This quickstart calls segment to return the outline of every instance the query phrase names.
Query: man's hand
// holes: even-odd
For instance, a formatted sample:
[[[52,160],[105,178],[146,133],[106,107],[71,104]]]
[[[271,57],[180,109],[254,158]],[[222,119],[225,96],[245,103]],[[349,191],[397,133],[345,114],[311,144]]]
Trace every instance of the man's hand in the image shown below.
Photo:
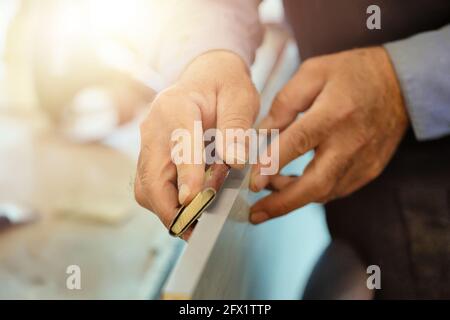
[[[251,178],[251,190],[258,191],[266,187],[273,190],[271,194],[257,202],[251,209],[251,222],[258,223],[282,215],[312,202],[326,202],[336,198],[345,196],[360,188],[378,176],[386,166],[402,138],[408,126],[408,120],[398,81],[387,54],[381,46],[364,49],[357,49],[336,54],[313,58],[305,61],[298,71],[277,96],[268,115],[261,123],[261,128],[280,128],[280,169],[309,150],[315,150],[315,156],[300,177],[290,177],[278,175],[270,176],[259,175],[259,167],[254,165]],[[304,112],[298,119],[297,114]]]
[[[222,130],[229,128],[248,130],[252,125],[259,110],[259,97],[251,81],[248,68],[239,56],[227,51],[212,51],[197,58],[189,65],[175,85],[159,94],[152,104],[149,115],[141,126],[141,147],[135,183],[135,197],[140,205],[156,213],[164,224],[168,227],[173,219],[180,204],[185,204],[191,201],[196,194],[201,191],[204,181],[205,164],[181,164],[176,167],[171,158],[171,135],[175,129],[187,129],[193,138],[194,121],[202,121],[203,131],[213,127]],[[192,155],[195,151],[203,153],[203,141],[199,143],[192,143],[193,148],[200,148],[192,151]],[[242,167],[235,159],[229,166],[236,167]],[[224,151],[228,155],[227,145]]]

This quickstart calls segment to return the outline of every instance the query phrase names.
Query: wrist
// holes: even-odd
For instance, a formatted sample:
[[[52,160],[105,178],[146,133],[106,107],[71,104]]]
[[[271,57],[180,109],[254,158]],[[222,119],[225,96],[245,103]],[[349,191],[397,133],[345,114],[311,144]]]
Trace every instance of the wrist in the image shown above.
[[[410,122],[400,83],[389,55],[387,51],[384,47],[376,47],[377,53],[380,60],[380,65],[382,68],[385,80],[388,85],[386,90],[393,101],[396,107],[394,111],[400,123],[404,126],[405,130],[409,125]]]
[[[232,81],[238,83],[246,80],[251,81],[250,72],[249,68],[241,57],[232,51],[224,50],[213,50],[204,53],[195,58],[185,69],[181,74],[178,80],[179,83],[194,82],[198,82],[202,84],[208,83],[216,85]]]

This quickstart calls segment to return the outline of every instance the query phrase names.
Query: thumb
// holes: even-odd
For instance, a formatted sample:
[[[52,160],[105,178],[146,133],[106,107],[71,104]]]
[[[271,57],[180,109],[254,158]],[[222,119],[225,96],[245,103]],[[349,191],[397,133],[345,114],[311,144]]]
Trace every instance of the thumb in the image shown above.
[[[261,122],[258,127],[261,129],[278,129],[281,131],[287,130],[294,123],[299,113],[307,110],[314,102],[323,89],[326,80],[324,72],[319,68],[315,66],[314,59],[305,61],[296,73],[278,93],[274,99],[268,114]],[[260,175],[260,165],[253,165],[251,171],[250,186],[253,191],[258,191],[265,187],[269,182],[269,177]],[[284,139],[280,139],[280,150],[292,147]],[[291,137],[291,134],[283,134],[279,138]],[[303,131],[298,131],[296,136],[300,136]],[[302,141],[300,138],[299,143]]]
[[[216,144],[216,149],[222,159],[230,166],[238,169],[243,168],[249,157],[249,142],[251,135],[250,129],[255,121],[259,108],[259,96],[251,82],[247,89],[238,86],[220,92],[218,96],[217,115],[217,126],[218,132]]]
[[[312,63],[308,59],[296,73],[278,93],[274,99],[268,114],[261,122],[259,126],[260,128],[269,129],[279,129],[282,131],[297,118],[298,113],[303,112],[310,107],[323,88],[325,81],[325,77],[322,71],[317,68],[311,67]]]

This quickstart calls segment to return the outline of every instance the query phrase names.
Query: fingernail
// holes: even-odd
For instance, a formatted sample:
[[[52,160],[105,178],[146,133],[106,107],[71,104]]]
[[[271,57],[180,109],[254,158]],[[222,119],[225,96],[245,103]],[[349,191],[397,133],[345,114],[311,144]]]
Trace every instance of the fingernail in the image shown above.
[[[178,194],[179,202],[182,206],[190,194],[190,189],[188,185],[186,184],[182,184],[179,189],[179,196]]]
[[[269,177],[265,175],[255,174],[253,177],[252,181],[252,185],[254,186],[255,191],[259,191],[266,187],[269,181]]]
[[[254,224],[258,224],[269,219],[269,215],[266,212],[262,211],[257,211],[259,212],[251,213],[250,217],[250,221]]]
[[[244,145],[240,143],[232,143],[227,146],[226,155],[226,162],[229,164],[244,164],[247,162],[246,157],[246,149]]]

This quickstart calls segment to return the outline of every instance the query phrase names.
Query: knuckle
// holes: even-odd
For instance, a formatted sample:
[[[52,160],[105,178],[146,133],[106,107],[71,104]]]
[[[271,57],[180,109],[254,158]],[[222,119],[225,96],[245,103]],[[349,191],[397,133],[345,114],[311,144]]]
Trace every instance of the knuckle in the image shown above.
[[[186,165],[184,164],[182,164],[177,166],[177,181],[179,186],[180,186],[191,179],[188,179],[191,177],[190,172],[186,169]],[[193,178],[195,177],[194,175]]]
[[[337,108],[336,117],[339,122],[347,120],[351,118],[355,115],[358,110],[357,104],[350,97],[346,96],[338,96],[339,104]]]
[[[135,200],[140,206],[145,208],[149,209],[151,208],[147,208],[148,205],[141,187],[140,184],[140,183],[136,178],[134,186],[134,194]]]
[[[300,70],[305,71],[316,71],[320,64],[320,59],[316,57],[312,57],[314,58],[310,58],[306,59],[302,64],[301,63]]]
[[[293,152],[298,155],[303,154],[303,153],[311,148],[311,144],[310,139],[307,133],[303,130],[302,130],[296,129],[298,130],[293,130],[289,136],[289,140],[288,144],[292,151]]]
[[[144,199],[141,192],[135,190],[135,201],[142,207],[146,208],[146,203],[145,205]]]
[[[368,145],[372,139],[372,137],[369,131],[365,128],[360,128],[362,129],[358,129],[354,130],[353,134],[353,138],[355,142],[356,149],[357,151]]]
[[[204,180],[204,176],[201,174],[203,171],[196,170],[194,166],[185,164],[180,164],[182,165],[177,166],[177,180],[180,187],[182,183],[183,184],[189,182],[191,188],[194,188],[195,190],[200,189],[203,184]]]
[[[284,200],[279,198],[275,198],[274,200],[274,204],[276,209],[277,215],[278,215],[290,212],[292,209],[291,205]],[[271,216],[274,216],[272,213]]]
[[[150,147],[148,146],[144,146],[141,150],[141,152],[138,161],[136,178],[138,182],[138,185],[142,187],[146,187],[153,181],[154,181],[151,176],[151,172],[148,167],[148,152],[150,151]]]
[[[375,161],[372,165],[370,170],[368,170],[367,176],[369,181],[371,181],[377,178],[381,173],[383,168],[382,164],[378,161]]]
[[[332,166],[331,168],[332,170],[329,174],[329,178],[334,180],[337,184],[337,181],[343,178],[348,172],[351,168],[354,163],[354,159],[350,156],[349,155],[345,155],[340,157],[336,156]]]
[[[285,90],[280,90],[282,91],[278,92],[274,99],[273,104],[273,106],[270,111],[271,113],[282,112],[287,109],[291,99],[289,97]]]
[[[318,198],[319,202],[326,202],[331,196],[333,191],[336,184],[336,180],[328,175],[324,174],[322,174],[318,176],[315,186],[316,193]]]
[[[244,116],[241,112],[235,111],[230,111],[223,115],[221,122],[221,126],[224,128],[235,129],[247,129],[251,127],[252,125],[252,120],[249,118]]]

